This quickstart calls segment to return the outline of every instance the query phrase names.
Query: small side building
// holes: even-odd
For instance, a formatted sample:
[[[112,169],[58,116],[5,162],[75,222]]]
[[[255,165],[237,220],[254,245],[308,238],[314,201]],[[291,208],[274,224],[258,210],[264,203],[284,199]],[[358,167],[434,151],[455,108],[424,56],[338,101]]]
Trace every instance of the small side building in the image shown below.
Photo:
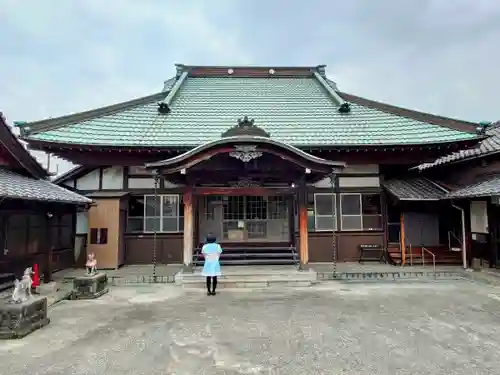
[[[449,191],[443,198],[463,210],[464,221],[463,230],[450,234],[450,243],[462,244],[464,237],[469,263],[474,258],[480,259],[485,266],[500,267],[500,122],[490,124],[482,124],[485,139],[475,147],[463,149],[439,158],[433,162],[420,165],[418,169],[422,175],[432,180]],[[461,214],[456,210],[454,215],[449,217],[447,221],[457,221],[457,216]]]
[[[8,126],[4,117],[0,114],[0,240],[1,245],[0,256],[0,284],[7,287],[13,276],[20,277],[24,269],[38,263],[44,282],[49,282],[54,271],[74,266],[75,259],[74,254],[76,215],[78,210],[84,210],[92,200],[55,184],[49,181],[49,174],[30,154],[17,139]]]

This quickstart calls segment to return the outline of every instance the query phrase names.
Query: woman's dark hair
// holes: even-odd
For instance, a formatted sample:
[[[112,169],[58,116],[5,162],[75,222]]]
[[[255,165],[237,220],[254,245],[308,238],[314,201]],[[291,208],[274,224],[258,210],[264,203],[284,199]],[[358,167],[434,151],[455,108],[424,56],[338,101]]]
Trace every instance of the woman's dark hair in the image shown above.
[[[216,236],[211,233],[210,232],[207,236],[206,241],[208,243],[215,243],[216,241]]]

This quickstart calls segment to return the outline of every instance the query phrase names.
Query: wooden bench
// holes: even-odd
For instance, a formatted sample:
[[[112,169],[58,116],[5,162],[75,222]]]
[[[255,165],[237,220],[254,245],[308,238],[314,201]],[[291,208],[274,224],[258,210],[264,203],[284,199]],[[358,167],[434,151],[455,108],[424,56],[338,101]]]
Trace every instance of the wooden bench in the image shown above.
[[[387,259],[385,250],[383,246],[378,244],[359,244],[360,255],[358,263],[361,263],[365,261],[376,261],[380,262],[387,263]]]

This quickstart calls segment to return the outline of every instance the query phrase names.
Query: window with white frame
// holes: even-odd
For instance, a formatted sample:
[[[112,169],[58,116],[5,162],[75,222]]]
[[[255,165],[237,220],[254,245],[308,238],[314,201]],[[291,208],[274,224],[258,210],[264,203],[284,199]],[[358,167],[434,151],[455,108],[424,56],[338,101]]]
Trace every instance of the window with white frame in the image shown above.
[[[127,228],[127,232],[138,232],[151,233],[155,231],[160,232],[179,232],[183,231],[184,218],[183,217],[184,209],[182,200],[182,196],[176,195],[146,195],[142,196],[131,196],[129,202],[129,208]]]
[[[341,193],[340,196],[341,222],[341,229],[344,231],[361,231],[382,230],[382,219],[380,194]]]
[[[314,229],[317,231],[331,231],[335,229],[337,225],[336,214],[336,196],[329,193],[314,193]]]

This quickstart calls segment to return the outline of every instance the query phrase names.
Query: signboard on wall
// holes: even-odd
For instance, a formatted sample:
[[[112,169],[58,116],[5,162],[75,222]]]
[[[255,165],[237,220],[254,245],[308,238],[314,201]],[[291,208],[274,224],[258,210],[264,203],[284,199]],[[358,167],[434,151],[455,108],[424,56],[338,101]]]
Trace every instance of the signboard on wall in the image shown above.
[[[488,224],[487,205],[487,201],[470,201],[470,214],[471,228],[471,232],[476,233],[488,233]]]

